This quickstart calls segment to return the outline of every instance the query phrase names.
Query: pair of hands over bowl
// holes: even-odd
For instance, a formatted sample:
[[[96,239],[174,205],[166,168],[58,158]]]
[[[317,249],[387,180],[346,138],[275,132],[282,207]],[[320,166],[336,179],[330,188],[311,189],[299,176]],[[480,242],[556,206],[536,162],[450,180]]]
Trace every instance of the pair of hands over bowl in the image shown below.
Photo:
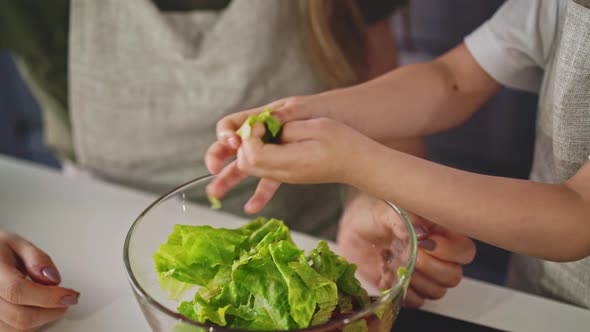
[[[242,141],[236,131],[250,115],[261,113],[263,107],[229,115],[217,123],[217,140],[210,147],[205,157],[205,162],[210,172],[217,175],[207,188],[208,194],[220,199],[247,176],[255,176],[261,179],[253,195],[244,207],[247,213],[257,213],[269,202],[281,183],[328,183],[335,182],[355,185],[363,175],[355,171],[360,163],[370,160],[372,140],[346,125],[329,118],[331,111],[330,105],[322,105],[309,98],[296,97],[275,102],[265,107],[273,109],[273,115],[283,123],[280,145],[263,143],[261,139],[265,131],[263,124],[255,124],[250,138]],[[467,237],[450,231],[414,214],[408,213],[414,224],[419,243],[418,257],[405,303],[409,307],[419,307],[428,299],[438,299],[444,296],[449,288],[456,287],[462,278],[462,265],[470,263],[476,254],[473,241]],[[374,198],[362,193],[355,193],[349,200],[341,220],[337,239],[343,253],[350,260],[357,263],[361,275],[382,288],[386,281],[381,280],[378,255],[370,255],[374,251],[373,242],[392,241],[383,234],[393,234],[382,229],[390,227],[383,218],[374,218],[374,224],[369,225],[354,217],[366,209],[371,208]],[[226,164],[227,160],[236,159]]]
[[[281,182],[308,183],[339,182],[353,184],[357,177],[354,173],[354,161],[363,161],[362,156],[351,161],[351,151],[362,151],[369,139],[346,125],[328,119],[330,110],[329,105],[317,106],[300,99],[292,98],[268,105],[276,110],[273,114],[284,123],[281,145],[262,144],[260,138],[265,133],[262,125],[255,126],[251,138],[242,143],[235,132],[249,115],[260,113],[261,108],[234,114],[221,120],[217,127],[218,140],[212,144],[206,156],[206,164],[210,171],[219,176],[208,186],[208,193],[221,198],[234,186],[250,174],[261,178],[255,193],[245,206],[247,212],[254,213],[263,208],[277,190]],[[71,289],[60,287],[61,278],[57,269],[49,256],[31,243],[15,234],[0,231],[0,331],[32,331],[63,316],[67,309],[78,302],[79,293]],[[449,231],[416,215],[410,214],[419,240],[419,250],[415,269],[404,305],[418,308],[427,299],[437,299],[443,297],[448,288],[456,286],[462,278],[462,265],[470,263],[475,255],[475,246],[469,238]],[[373,224],[360,223],[356,216],[373,207],[376,199],[365,194],[357,193],[350,198],[340,223],[338,238],[343,254],[352,261],[359,262],[359,271],[366,279],[383,288],[388,282],[383,279],[379,266],[379,257],[373,254],[373,243],[391,241],[392,232],[383,231],[389,226],[382,218],[373,218]],[[238,157],[225,168],[224,163],[232,157]]]

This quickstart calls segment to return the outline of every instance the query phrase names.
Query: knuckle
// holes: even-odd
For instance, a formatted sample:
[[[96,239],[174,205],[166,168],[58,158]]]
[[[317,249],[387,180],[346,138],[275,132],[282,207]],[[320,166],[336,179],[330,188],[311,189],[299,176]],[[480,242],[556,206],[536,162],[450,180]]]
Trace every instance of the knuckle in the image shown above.
[[[240,171],[247,173],[249,170],[249,163],[246,157],[242,155],[240,155],[237,159],[237,166]]]
[[[23,290],[23,281],[18,278],[12,278],[11,280],[7,281],[4,287],[4,299],[8,302],[14,304],[20,304],[22,296]]]
[[[258,154],[254,153],[250,153],[246,155],[248,162],[251,166],[257,168],[257,167],[261,167],[263,162],[262,158],[259,157]]]

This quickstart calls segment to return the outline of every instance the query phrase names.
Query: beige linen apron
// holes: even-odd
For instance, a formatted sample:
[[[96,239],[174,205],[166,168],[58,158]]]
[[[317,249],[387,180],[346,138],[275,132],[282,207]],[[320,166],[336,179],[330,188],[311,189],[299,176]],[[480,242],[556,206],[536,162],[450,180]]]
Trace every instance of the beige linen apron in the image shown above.
[[[69,58],[71,119],[75,152],[80,166],[101,178],[156,192],[162,192],[193,178],[207,174],[202,160],[206,149],[215,140],[215,124],[220,118],[233,112],[264,104],[282,97],[314,93],[324,90],[326,86],[314,71],[304,45],[302,30],[302,9],[299,1],[233,0],[225,10],[215,11],[162,12],[149,0],[71,0],[70,54]],[[333,236],[340,209],[339,190],[335,185],[309,186],[285,186],[281,188],[264,215],[283,219],[296,228],[316,235]],[[243,208],[234,202],[239,196],[249,195],[245,188],[252,188],[253,180],[235,192],[233,196],[224,200],[224,206],[239,214]]]
[[[531,176],[531,180],[547,183],[562,183],[576,173],[588,160],[590,153],[590,9],[570,0],[567,5],[566,13],[560,13],[559,26],[553,45],[553,55],[546,68],[544,81],[540,96],[535,155]],[[590,258],[570,263],[557,263],[535,259],[521,255],[515,255],[512,260],[508,280],[509,284],[518,288],[582,306],[590,308]],[[567,239],[554,238],[556,243]],[[554,244],[547,242],[547,247]]]

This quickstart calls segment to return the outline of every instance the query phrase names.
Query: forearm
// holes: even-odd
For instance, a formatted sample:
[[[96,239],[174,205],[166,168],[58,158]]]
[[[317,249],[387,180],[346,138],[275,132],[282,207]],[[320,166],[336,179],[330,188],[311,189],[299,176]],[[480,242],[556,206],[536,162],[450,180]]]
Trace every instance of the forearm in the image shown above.
[[[399,141],[395,141],[384,143],[389,147],[408,154],[421,158],[426,158],[427,154],[426,147],[424,139],[420,138],[407,140]],[[355,199],[359,197],[360,191],[353,187],[346,188],[345,208]]]
[[[343,122],[369,136],[380,141],[417,137],[444,130],[458,125],[467,119],[488,99],[497,91],[500,86],[484,72],[474,60],[465,46],[460,46],[436,60],[428,63],[405,66],[366,83],[352,87],[331,91],[318,95],[319,100],[328,101],[323,104],[328,105],[323,115]]]
[[[358,163],[362,170],[355,173],[363,175],[349,181],[355,186],[378,197],[390,200],[403,207],[452,230],[506,249],[550,260],[561,261],[576,260],[590,255],[590,230],[588,202],[567,184],[552,185],[512,179],[480,175],[450,168],[432,163],[376,144],[375,151],[369,151],[371,163]]]

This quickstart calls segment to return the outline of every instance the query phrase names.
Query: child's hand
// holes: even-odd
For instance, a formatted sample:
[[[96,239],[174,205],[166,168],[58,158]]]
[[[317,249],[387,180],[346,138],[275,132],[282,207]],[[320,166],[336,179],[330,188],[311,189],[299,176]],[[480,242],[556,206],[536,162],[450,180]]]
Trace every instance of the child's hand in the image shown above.
[[[268,178],[278,181],[297,184],[310,184],[336,182],[348,183],[358,176],[355,171],[359,163],[368,161],[369,151],[376,143],[342,123],[326,118],[313,119],[290,122],[284,125],[281,138],[281,144],[264,144],[261,139],[264,133],[264,127],[260,124],[256,124],[251,138],[243,142],[237,154],[237,166],[239,170],[246,174],[262,178]]]
[[[218,122],[216,128],[217,141],[213,143],[207,152],[205,158],[206,165],[212,174],[216,174],[220,172],[223,167],[223,163],[228,159],[235,156],[237,151],[241,144],[241,139],[236,133],[249,116],[261,113],[266,108],[272,109],[272,115],[278,119],[281,123],[285,123],[296,120],[315,118],[323,116],[329,107],[316,96],[311,97],[292,97],[279,100],[264,106],[240,112],[234,113],[225,117]]]
[[[224,118],[217,123],[216,133],[218,140],[211,145],[205,156],[205,163],[209,171],[213,174],[220,174],[211,183],[207,189],[208,194],[220,199],[234,186],[247,176],[238,169],[236,164],[224,168],[225,163],[236,156],[241,143],[241,138],[235,133],[250,115],[258,114],[267,108],[273,109],[273,115],[282,123],[321,116],[328,107],[315,95],[314,97],[291,97],[276,101],[266,106],[232,114]],[[245,211],[249,213],[255,213],[261,210],[268,202],[280,186],[280,182],[265,178],[261,179],[257,188],[251,199],[245,205]]]
[[[63,316],[68,307],[77,304],[79,295],[76,291],[57,286],[61,280],[58,272],[50,257],[32,244],[15,234],[0,232],[0,331],[33,330]]]
[[[263,208],[275,192],[280,182],[310,184],[336,182],[347,183],[355,177],[363,176],[357,172],[359,162],[365,162],[370,159],[372,147],[378,144],[349,127],[336,121],[325,118],[293,121],[285,124],[282,131],[281,144],[264,144],[261,139],[264,133],[264,127],[260,123],[254,126],[251,138],[243,142],[237,152],[237,159],[224,168],[207,188],[208,194],[221,198],[234,186],[248,176],[256,176],[264,179],[260,184],[251,200],[247,203],[245,208],[247,212],[255,212]]]

